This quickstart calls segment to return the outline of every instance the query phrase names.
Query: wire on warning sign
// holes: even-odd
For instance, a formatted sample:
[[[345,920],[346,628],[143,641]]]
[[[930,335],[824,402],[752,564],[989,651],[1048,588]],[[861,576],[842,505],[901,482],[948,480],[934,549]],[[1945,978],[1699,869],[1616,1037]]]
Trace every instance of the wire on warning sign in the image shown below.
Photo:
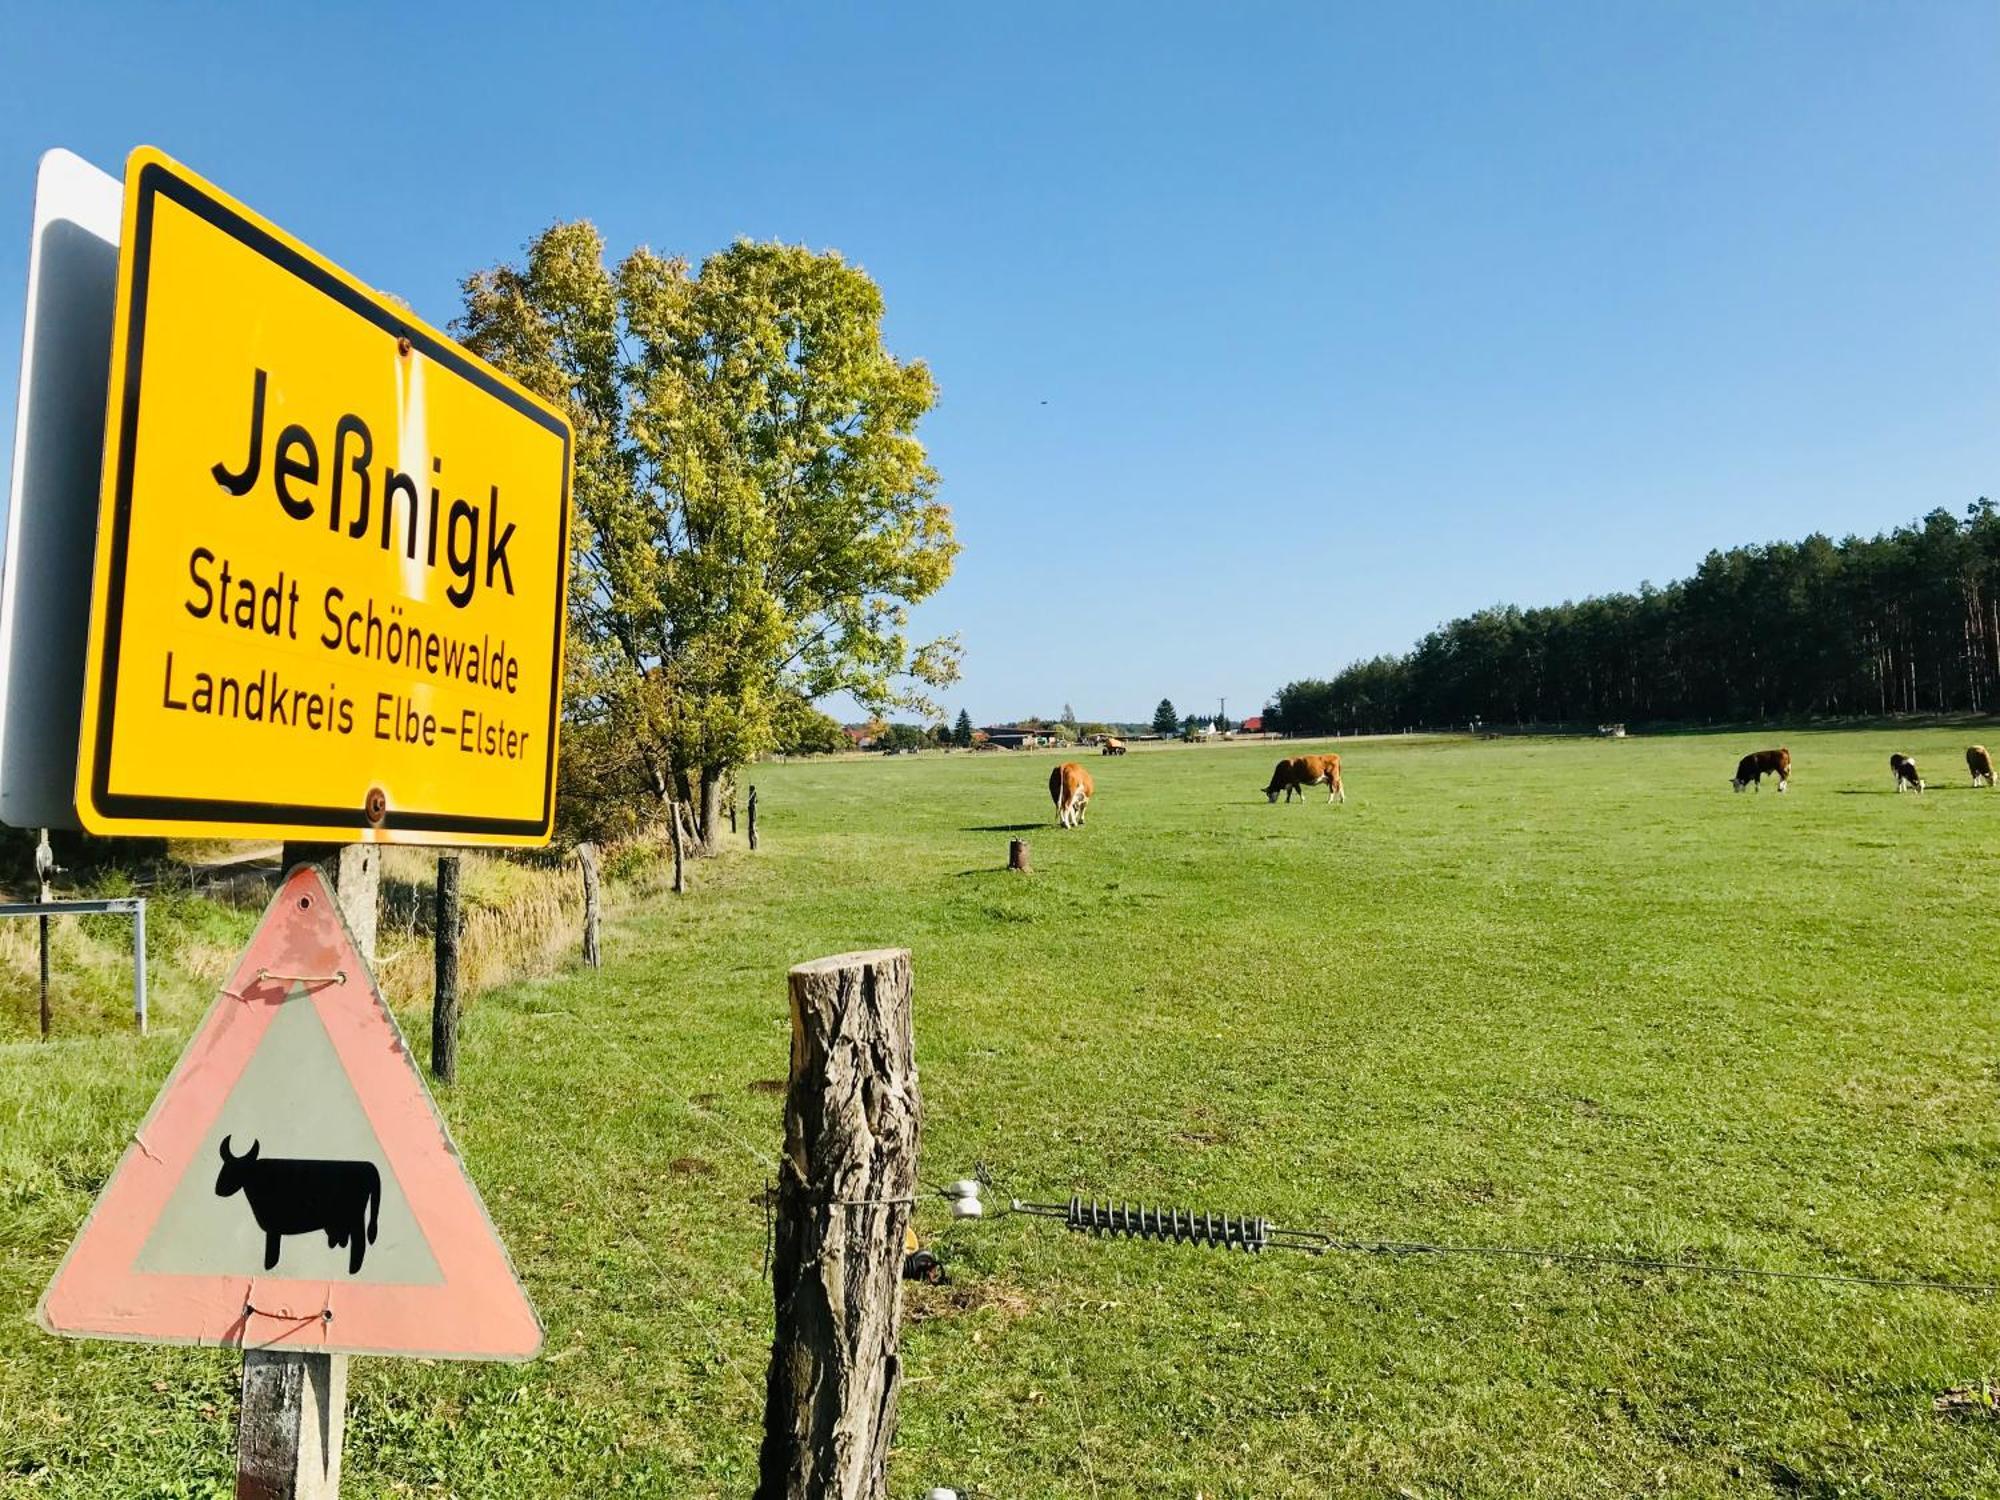
[[[275,973],[266,968],[259,968],[252,978],[252,985],[273,981],[290,985],[303,985],[308,987],[333,986],[345,986],[348,976],[345,970],[337,970],[333,975],[292,975]],[[248,1002],[249,996],[243,992],[225,988],[220,992],[232,999]]]

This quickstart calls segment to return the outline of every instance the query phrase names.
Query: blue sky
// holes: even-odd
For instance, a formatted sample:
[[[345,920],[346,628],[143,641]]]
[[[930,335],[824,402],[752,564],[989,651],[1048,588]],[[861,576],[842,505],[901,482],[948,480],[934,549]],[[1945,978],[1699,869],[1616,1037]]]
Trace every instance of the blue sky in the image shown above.
[[[915,624],[964,636],[966,678],[946,699],[983,722],[1033,712],[1145,718],[1158,699],[1241,715],[1286,680],[1408,643],[1439,620],[1500,599],[1537,603],[1682,575],[1713,545],[1882,528],[2000,489],[2000,8],[1988,3],[1718,4],[1170,5],[275,6],[11,4],[0,25],[0,443],[9,444],[34,161],[61,144],[116,172],[134,144],[161,145],[365,278],[447,322],[464,272],[509,256],[552,219],[591,217],[618,251],[638,242],[694,258],[741,235],[840,249],[884,285],[892,347],[933,364],[943,397],[924,430],[966,548],[956,576]]]

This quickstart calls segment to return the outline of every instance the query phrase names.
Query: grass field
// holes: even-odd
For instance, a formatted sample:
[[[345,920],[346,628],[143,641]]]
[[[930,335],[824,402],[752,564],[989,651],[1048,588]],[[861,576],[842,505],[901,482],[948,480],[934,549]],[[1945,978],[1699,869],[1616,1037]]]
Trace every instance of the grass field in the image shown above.
[[[753,1479],[769,1321],[760,1190],[780,1136],[787,964],[839,950],[897,943],[914,949],[927,1177],[958,1177],[979,1157],[1022,1197],[1112,1196],[1258,1214],[1346,1236],[1614,1251],[1795,1269],[1982,1281],[2000,1276],[2000,1030],[1991,995],[2000,879],[2000,794],[1965,789],[1962,730],[1792,734],[1793,793],[1730,794],[1736,756],[1778,737],[1344,744],[1349,804],[1266,805],[1271,747],[1162,751],[1088,762],[1100,790],[1083,831],[1053,829],[1044,756],[952,756],[758,768],[764,851],[698,867],[698,888],[617,923],[606,968],[503,987],[471,1012],[447,1113],[549,1328],[545,1357],[520,1368],[355,1362],[348,1444],[350,1495],[745,1495]],[[911,1292],[896,1494],[947,1484],[979,1496],[1990,1496],[2000,1492],[2000,1422],[1933,1410],[1940,1393],[2000,1374],[2000,1300],[1487,1259],[1244,1256],[1084,1239],[1017,1217],[941,1234],[953,1284]],[[187,1000],[144,1043],[116,1033],[0,1049],[0,1494],[108,1497],[226,1495],[236,1360],[219,1353],[56,1342],[31,1326],[33,1303],[196,1017]],[[1935,784],[1923,798],[1890,793],[1888,750],[1914,752]],[[1036,873],[1002,872],[1007,840],[1026,826]]]

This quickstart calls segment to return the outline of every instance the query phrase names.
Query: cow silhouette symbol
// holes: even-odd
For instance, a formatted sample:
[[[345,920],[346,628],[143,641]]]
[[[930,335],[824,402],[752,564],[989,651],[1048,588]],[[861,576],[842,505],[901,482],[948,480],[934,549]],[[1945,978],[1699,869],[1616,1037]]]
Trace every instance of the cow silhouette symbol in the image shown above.
[[[280,1158],[260,1159],[260,1139],[239,1156],[231,1153],[230,1136],[220,1142],[221,1165],[215,1195],[226,1198],[241,1190],[265,1239],[264,1269],[277,1267],[283,1236],[325,1232],[329,1248],[347,1247],[349,1253],[348,1274],[360,1272],[368,1245],[377,1239],[381,1190],[379,1170],[372,1162]]]

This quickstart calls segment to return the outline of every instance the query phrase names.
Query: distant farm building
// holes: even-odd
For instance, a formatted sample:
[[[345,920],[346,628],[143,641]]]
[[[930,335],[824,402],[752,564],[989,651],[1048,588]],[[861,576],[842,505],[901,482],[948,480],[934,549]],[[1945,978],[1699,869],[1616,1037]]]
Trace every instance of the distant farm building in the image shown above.
[[[1260,715],[1245,718],[1239,726],[1239,732],[1248,735],[1260,735],[1265,733],[1264,718]]]
[[[982,731],[988,743],[1007,749],[1038,748],[1052,746],[1063,742],[1057,734],[1045,727],[1035,726],[1004,725],[987,727]]]

